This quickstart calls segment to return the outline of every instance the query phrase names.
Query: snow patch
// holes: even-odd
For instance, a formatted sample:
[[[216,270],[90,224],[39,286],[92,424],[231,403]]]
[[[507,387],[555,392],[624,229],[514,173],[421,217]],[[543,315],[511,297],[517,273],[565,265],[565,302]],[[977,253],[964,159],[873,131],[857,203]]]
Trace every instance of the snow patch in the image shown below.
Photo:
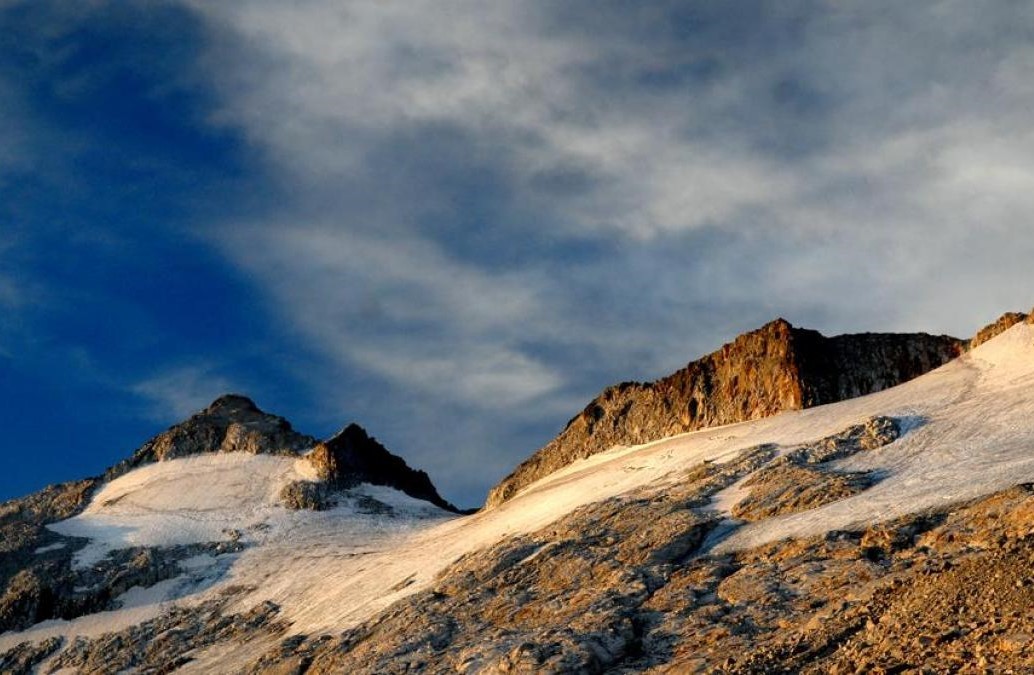
[[[66,542],[58,542],[53,544],[52,544],[35,549],[34,553],[38,555],[62,549],[66,547]]]

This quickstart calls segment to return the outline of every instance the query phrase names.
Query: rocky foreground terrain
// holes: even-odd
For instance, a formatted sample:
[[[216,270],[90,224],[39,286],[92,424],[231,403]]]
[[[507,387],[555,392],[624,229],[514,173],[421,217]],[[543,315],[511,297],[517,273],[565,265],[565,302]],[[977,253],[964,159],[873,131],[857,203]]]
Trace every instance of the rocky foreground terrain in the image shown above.
[[[520,478],[477,515],[458,516],[422,472],[413,471],[355,425],[320,443],[242,397],[230,396],[155,438],[103,477],[59,486],[0,506],[0,636],[0,672],[514,673],[689,672],[762,673],[1034,672],[1034,328],[1026,314],[1010,313],[969,340],[924,336],[823,336],[776,321],[656,384],[618,386],[614,405],[595,402],[545,449],[583,447],[544,475]],[[672,435],[698,423],[705,429],[640,447],[604,449]],[[227,490],[207,502],[188,488],[201,482],[200,493]]]

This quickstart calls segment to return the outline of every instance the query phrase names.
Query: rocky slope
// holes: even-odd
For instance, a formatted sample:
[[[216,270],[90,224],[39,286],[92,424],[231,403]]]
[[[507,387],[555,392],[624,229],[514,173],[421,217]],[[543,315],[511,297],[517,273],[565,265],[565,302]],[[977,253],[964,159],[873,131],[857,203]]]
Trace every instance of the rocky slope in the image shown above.
[[[970,341],[968,345],[968,349],[973,349],[1001,334],[1016,324],[1023,322],[1034,322],[1034,310],[1029,314],[1018,312],[1008,312],[1004,314],[998,319],[980,330],[977,333]]]
[[[708,555],[700,550],[716,523],[701,510],[708,489],[694,481],[662,495],[645,492],[588,507],[531,536],[509,541],[451,567],[431,590],[403,601],[375,620],[335,636],[287,637],[246,666],[247,673],[599,673],[606,672],[725,673],[1029,672],[1034,665],[1034,583],[1034,490],[1027,484],[953,509],[907,517],[876,526],[785,542],[727,555]]]
[[[930,371],[964,352],[967,342],[952,337],[923,334],[863,334],[826,337],[813,330],[796,328],[781,318],[748,333],[669,376],[650,383],[628,382],[607,388],[575,417],[556,438],[531,456],[491,490],[485,506],[496,507],[533,482],[573,462],[616,446],[640,444],[698,429],[769,416],[779,412],[822,405],[886,389]]]
[[[1034,665],[1034,583],[1034,489],[1026,483],[986,497],[867,526],[718,554],[707,548],[722,519],[710,506],[714,495],[772,461],[775,446],[755,446],[722,464],[703,464],[663,490],[647,487],[587,505],[532,533],[508,539],[455,561],[438,575],[433,587],[399,601],[374,618],[346,630],[308,635],[293,631],[278,605],[266,601],[244,612],[232,611],[227,597],[172,611],[138,626],[66,645],[51,640],[21,643],[0,657],[0,666],[19,673],[55,654],[45,673],[67,668],[77,672],[206,672],[208,663],[193,661],[210,649],[234,652],[240,673],[337,673],[713,673],[1028,672]],[[884,447],[889,419],[873,421],[801,447],[797,456],[828,460]]]

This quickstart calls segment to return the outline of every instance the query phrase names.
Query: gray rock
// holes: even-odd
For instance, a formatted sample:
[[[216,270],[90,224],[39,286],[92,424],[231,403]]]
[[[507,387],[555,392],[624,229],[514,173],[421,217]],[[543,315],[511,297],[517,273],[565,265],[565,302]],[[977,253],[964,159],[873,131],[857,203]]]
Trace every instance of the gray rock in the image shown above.
[[[280,502],[287,508],[294,510],[307,510],[320,511],[332,507],[336,502],[332,497],[332,492],[327,483],[308,481],[293,481],[283,487],[279,495]]]

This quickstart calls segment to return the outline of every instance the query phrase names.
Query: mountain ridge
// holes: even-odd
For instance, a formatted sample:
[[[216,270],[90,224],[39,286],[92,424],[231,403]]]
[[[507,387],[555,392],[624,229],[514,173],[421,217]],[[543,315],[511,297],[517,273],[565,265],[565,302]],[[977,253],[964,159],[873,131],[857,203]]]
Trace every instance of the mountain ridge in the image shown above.
[[[575,461],[620,445],[636,445],[694,430],[769,416],[778,412],[811,407],[879,391],[921,375],[964,353],[969,342],[945,335],[876,333],[851,334],[826,337],[814,330],[797,328],[781,317],[743,335],[673,373],[652,382],[626,382],[606,388],[566,425],[559,435],[528,458],[489,492],[485,508],[498,506],[535,481]]]

